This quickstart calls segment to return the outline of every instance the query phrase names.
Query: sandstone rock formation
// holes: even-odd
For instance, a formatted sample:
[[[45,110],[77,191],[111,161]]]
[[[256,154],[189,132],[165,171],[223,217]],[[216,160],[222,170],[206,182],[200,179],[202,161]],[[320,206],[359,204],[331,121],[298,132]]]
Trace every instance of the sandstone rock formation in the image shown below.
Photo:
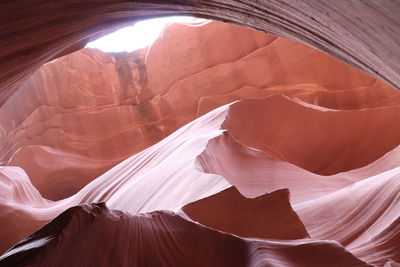
[[[202,166],[220,165],[224,162],[230,162],[232,167],[241,167],[235,171],[242,182],[259,189],[261,184],[265,184],[258,196],[276,190],[282,180],[281,188],[287,188],[296,195],[290,202],[301,221],[292,218],[280,236],[269,236],[274,239],[286,239],[290,231],[298,238],[309,234],[312,242],[328,242],[316,240],[334,240],[340,242],[344,247],[364,261],[381,266],[389,259],[398,260],[400,256],[396,241],[398,237],[397,223],[399,211],[397,198],[399,169],[389,165],[383,166],[378,175],[365,178],[365,170],[345,172],[333,177],[309,174],[317,183],[307,183],[308,178],[302,174],[308,172],[288,163],[281,163],[280,167],[274,168],[270,163],[248,166],[245,158],[240,162],[234,162],[219,150],[214,150],[214,158],[204,158],[200,151],[210,151],[214,146],[206,148],[216,140],[229,138],[225,130],[221,130],[229,115],[230,111],[236,107],[247,106],[247,100],[219,108],[201,117],[154,145],[122,162],[86,186],[72,197],[56,202],[44,201],[27,179],[22,170],[15,167],[3,167],[4,181],[11,185],[6,195],[13,198],[3,203],[2,210],[7,212],[0,218],[0,222],[8,229],[7,235],[2,234],[3,246],[7,247],[16,241],[16,236],[30,233],[34,228],[45,223],[68,207],[81,203],[106,201],[111,208],[137,213],[166,209],[179,212],[181,206],[214,194],[234,184],[241,191],[244,186],[233,181],[229,173],[206,174],[195,169],[200,167],[195,161],[201,157]],[[235,224],[230,226],[221,221],[211,222],[204,221],[206,216],[189,207],[200,205],[195,202],[183,208],[186,220],[191,218],[221,231],[229,231],[246,237],[265,238],[266,229],[246,234],[242,229],[247,231],[239,220],[232,220]],[[268,196],[256,200],[246,200],[249,196],[245,192],[244,197],[231,200],[230,205],[238,201],[236,208],[240,213],[240,205],[246,205],[246,211],[256,213],[263,207],[256,203],[268,203]],[[251,162],[263,161],[262,152],[241,143],[241,150],[254,158]],[[253,105],[261,109],[270,101],[279,101],[285,97],[277,95],[258,101],[263,105]],[[341,267],[341,259],[350,265],[353,260],[344,255],[331,263]],[[281,216],[291,216],[289,207],[287,215],[279,214],[269,217],[272,226],[279,221]],[[21,218],[22,214],[29,224],[12,223],[17,218]],[[253,176],[248,171],[266,171],[267,175]],[[8,262],[13,254],[12,250],[3,256],[4,262]],[[222,192],[209,199],[226,198],[226,193]],[[232,145],[230,140],[224,147],[235,149],[239,144]],[[316,107],[306,104],[306,108],[320,112]],[[238,122],[246,122],[246,116],[236,118]],[[33,240],[27,239],[29,247],[35,247]],[[279,160],[272,157],[264,159],[274,162]],[[224,215],[233,219],[238,214]],[[338,220],[346,228],[337,227]],[[300,229],[302,221],[307,232]],[[261,260],[268,262],[269,257],[261,257]],[[370,238],[372,233],[376,241],[372,242]],[[295,106],[300,103],[291,100]],[[268,188],[270,182],[276,185]],[[389,157],[396,154],[388,154],[384,157]],[[258,216],[253,215],[256,223]],[[269,212],[274,213],[268,205]],[[286,114],[280,113],[283,119]],[[337,183],[340,179],[346,182]],[[283,204],[283,199],[277,202]],[[337,114],[344,112],[337,110]],[[260,118],[264,117],[260,111]],[[334,207],[334,212],[329,211]]]
[[[295,1],[291,0],[273,1],[262,0],[255,2],[232,0],[216,0],[206,1],[198,0],[160,1],[156,0],[123,2],[115,0],[104,1],[94,0],[63,0],[50,4],[45,0],[22,1],[19,0],[7,3],[0,3],[3,11],[0,17],[0,61],[3,67],[0,73],[0,103],[4,103],[18,87],[24,78],[43,64],[55,58],[77,50],[83,47],[87,41],[91,40],[106,32],[130,23],[134,20],[164,15],[185,14],[231,22],[302,42],[326,52],[398,88],[400,83],[400,68],[399,59],[400,51],[399,16],[400,4],[395,1],[348,1],[344,0],[323,2],[315,1]]]
[[[206,198],[190,203],[186,205],[181,209],[193,220],[211,228],[243,237],[253,237],[267,239],[275,239],[288,240],[308,238],[309,236],[301,221],[291,207],[289,201],[289,190],[285,189],[281,189],[254,199],[243,197],[236,188],[232,187]]]
[[[0,158],[4,165],[23,167],[33,184],[46,199],[57,200],[70,196],[117,163],[157,142],[192,120],[222,105],[244,98],[263,98],[280,92],[319,106],[345,110],[394,106],[400,99],[400,94],[389,86],[302,44],[256,31],[221,23],[211,22],[201,27],[179,24],[170,25],[151,47],[130,53],[105,53],[98,50],[85,49],[48,63],[30,77],[0,110],[1,130],[0,143],[2,147]],[[296,149],[303,149],[299,159],[291,158],[287,160],[309,170],[322,174],[329,174],[363,166],[395,147],[397,140],[365,155],[356,162],[347,159],[354,154],[345,155],[337,166],[304,166],[311,156],[318,157],[325,153],[320,149],[316,139],[313,148],[299,147],[303,139],[299,139]],[[323,155],[326,165],[335,151]],[[354,126],[355,134],[360,135],[362,130]],[[241,39],[232,49],[232,40]],[[299,134],[297,127],[291,134]],[[365,145],[377,140],[366,140]],[[321,125],[322,131],[331,131]],[[316,129],[309,128],[309,135]],[[391,134],[382,128],[381,132]]]
[[[277,242],[252,239],[243,239],[190,222],[171,212],[160,211],[147,214],[134,216],[118,211],[110,210],[103,204],[94,204],[75,207],[66,211],[44,227],[17,245],[0,259],[4,264],[15,265],[27,265],[80,266],[166,266],[263,266],[267,265],[284,266],[296,265],[300,262],[308,266],[327,266],[333,263],[337,266],[369,266],[353,256],[335,242],[317,242],[309,240],[299,240],[295,242]],[[105,247],[112,246],[114,249],[96,249],[102,245]],[[320,253],[312,253],[317,246]],[[264,257],[271,254],[275,257]],[[40,254],[40,258],[34,257]],[[65,258],[70,259],[68,263]]]
[[[398,194],[400,189],[400,93],[393,88],[303,44],[235,26],[212,22],[200,27],[176,24],[168,27],[161,38],[149,48],[127,54],[106,54],[96,50],[85,49],[46,64],[29,78],[0,110],[1,132],[0,207],[0,266],[133,266],[395,266],[400,260],[400,203]],[[17,71],[33,69],[35,65],[9,69],[4,78]],[[54,50],[46,48],[33,54],[30,60]],[[352,51],[349,47],[335,48],[331,51]],[[397,84],[384,73],[377,76]],[[352,57],[352,64],[361,64],[360,58]]]

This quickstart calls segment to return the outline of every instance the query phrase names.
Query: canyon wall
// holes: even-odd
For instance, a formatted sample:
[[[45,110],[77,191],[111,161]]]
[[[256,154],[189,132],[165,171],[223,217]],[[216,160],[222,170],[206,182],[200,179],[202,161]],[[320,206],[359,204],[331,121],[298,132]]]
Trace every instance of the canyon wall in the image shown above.
[[[396,89],[308,46],[276,36],[217,22],[211,22],[200,27],[172,23],[152,46],[130,53],[107,54],[98,50],[84,49],[47,63],[24,82],[16,93],[1,107],[0,228],[0,266],[133,266],[395,266],[400,260],[399,195],[400,94]]]
[[[400,4],[395,1],[352,1],[342,0],[325,2],[313,1],[295,1],[291,0],[246,2],[236,0],[212,1],[195,0],[161,1],[156,0],[123,2],[115,0],[104,1],[100,0],[62,0],[50,4],[45,0],[35,0],[29,1],[18,0],[1,4],[3,12],[0,16],[0,60],[2,67],[0,74],[0,103],[3,104],[18,88],[23,80],[42,65],[53,59],[80,49],[89,41],[115,29],[131,23],[135,20],[159,16],[176,15],[191,15],[233,23],[252,28],[305,43],[320,50],[324,51],[353,66],[398,88],[400,83],[400,68],[399,59],[400,51],[399,16]]]
[[[330,108],[346,110],[381,107],[395,105],[400,99],[399,93],[391,87],[352,68],[316,50],[296,42],[240,27],[216,22],[211,22],[199,28],[184,24],[173,24],[166,28],[161,37],[151,47],[128,53],[105,53],[99,50],[84,49],[48,63],[32,75],[0,110],[1,130],[1,160],[3,164],[22,167],[26,171],[36,188],[47,198],[57,200],[71,195],[119,162],[159,141],[187,123],[219,106],[244,98],[262,98],[279,93],[296,97],[308,103]],[[369,163],[395,145],[382,144],[380,152],[358,164],[347,163],[348,167],[341,166],[328,170],[310,166],[293,159],[286,159],[316,173],[327,174],[343,171]],[[86,162],[85,167],[81,167],[81,162]],[[232,47],[234,40],[240,41]],[[309,155],[315,154],[316,147]]]

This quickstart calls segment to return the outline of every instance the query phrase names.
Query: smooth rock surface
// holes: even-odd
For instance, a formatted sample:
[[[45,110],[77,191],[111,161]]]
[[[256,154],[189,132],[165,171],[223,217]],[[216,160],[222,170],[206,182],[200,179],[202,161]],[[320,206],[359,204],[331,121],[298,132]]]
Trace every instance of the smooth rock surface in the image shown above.
[[[399,232],[397,224],[399,214],[398,203],[398,167],[393,168],[397,159],[397,148],[392,151],[379,160],[359,169],[340,173],[331,177],[314,174],[294,165],[268,155],[264,152],[237,142],[231,138],[230,129],[223,130],[232,110],[247,107],[249,100],[243,100],[217,109],[195,120],[158,143],[124,161],[90,183],[77,193],[69,198],[55,202],[43,199],[30,182],[23,170],[17,167],[3,167],[2,195],[8,197],[2,201],[0,222],[9,231],[1,233],[2,248],[6,249],[21,238],[38,229],[69,207],[82,203],[105,201],[110,207],[135,214],[160,210],[171,210],[179,213],[182,206],[188,205],[182,209],[190,218],[212,228],[216,231],[228,232],[242,236],[260,236],[269,240],[279,239],[279,248],[285,248],[288,244],[315,244],[310,246],[316,249],[320,243],[338,248],[342,246],[351,253],[367,263],[382,266],[390,259],[398,261],[400,256],[397,244]],[[216,201],[212,208],[223,207],[226,191],[232,184],[236,185],[239,191],[243,190],[243,184],[257,188],[262,184],[263,192],[259,192],[256,199],[245,199],[249,197],[245,192],[243,197],[235,193],[229,202],[234,213],[241,209],[254,216],[254,221],[246,225],[246,220],[240,219],[224,221],[232,215],[220,213],[221,220],[214,216],[216,221],[209,221],[208,215],[195,209],[190,212],[187,207],[195,207],[209,201]],[[279,102],[283,99],[295,105],[301,105],[316,112],[324,112],[313,106],[278,95],[261,100],[252,100],[254,109],[265,106],[268,101]],[[204,166],[223,166],[224,160],[235,164],[230,165],[237,178],[228,173],[205,174],[199,167]],[[278,253],[262,252],[249,262],[262,262],[267,264],[271,256],[278,267],[288,264]],[[270,200],[273,194],[262,196],[269,191],[273,191],[280,188],[288,188],[295,196],[289,200],[293,210],[288,205],[287,194],[276,203]],[[294,258],[293,266],[301,262],[307,262],[314,252],[306,250],[300,258]],[[258,228],[253,225],[253,233],[248,232],[247,227],[266,219],[272,228]],[[296,219],[290,219],[279,235],[278,227],[273,233],[274,226],[289,215]],[[242,157],[241,165],[237,165],[228,155],[235,157]],[[269,203],[265,208],[269,213],[261,212],[262,206],[255,203]],[[324,260],[330,260],[330,252],[321,252]],[[237,121],[247,122],[247,116],[237,116]],[[312,240],[299,241],[307,232]],[[256,176],[248,174],[253,171],[267,174]],[[204,153],[213,152],[214,157],[204,157]],[[338,267],[342,258],[336,255]],[[17,223],[23,218],[26,224]],[[307,185],[307,178],[314,182]],[[240,179],[240,183],[236,183],[233,179]],[[337,115],[345,111],[335,111]],[[330,243],[334,240],[342,244]],[[289,236],[295,240],[286,240]],[[376,162],[387,163],[381,165]]]
[[[131,215],[120,211],[110,210],[103,203],[98,204],[87,204],[71,208],[60,215],[47,225],[18,244],[0,258],[0,265],[12,265],[99,266],[241,266],[326,266],[370,266],[356,258],[335,242],[302,240],[295,242],[277,242],[247,239],[243,239],[216,231],[188,221],[171,212],[161,211],[139,215]],[[309,253],[317,249],[320,253]]]
[[[191,14],[201,17],[231,22],[302,42],[328,53],[339,59],[400,89],[400,20],[399,16],[400,4],[396,1],[349,1],[345,0],[331,1],[295,1],[291,0],[246,2],[235,0],[218,0],[204,1],[198,0],[160,1],[156,0],[123,2],[115,0],[104,1],[96,0],[62,0],[50,4],[45,0],[19,1],[1,3],[2,13],[0,17],[0,60],[3,64],[0,73],[0,103],[4,103],[18,88],[24,79],[43,64],[55,58],[80,49],[89,41],[118,27],[129,24],[138,19],[177,14],[186,15]]]
[[[0,253],[0,266],[114,266],[197,266],[395,266],[400,262],[399,193],[400,93],[381,81],[355,70],[316,50],[286,39],[235,26],[212,22],[200,27],[192,25],[170,25],[153,46],[133,53],[109,55],[98,51],[85,49],[48,63],[29,78],[29,74],[43,63],[77,49],[89,39],[114,26],[127,23],[124,18],[158,13],[159,3],[118,3],[93,1],[87,5],[80,1],[46,3],[46,13],[40,0],[5,4],[0,20],[0,44],[5,44],[0,56],[6,67],[0,74],[0,101],[10,98],[0,109],[0,174]],[[282,1],[228,2],[178,1],[171,5],[166,1],[161,13],[196,12],[201,16],[215,16],[298,39],[328,52],[399,88],[397,56],[398,45],[398,4],[391,2],[332,1],[327,3]]]
[[[202,26],[183,24],[171,24],[164,31],[162,35],[151,47],[128,53],[105,53],[98,50],[84,49],[46,64],[30,77],[0,110],[0,146],[0,161],[6,165],[23,167],[33,184],[46,199],[59,200],[72,195],[119,162],[161,140],[190,121],[222,105],[244,98],[260,99],[278,93],[284,94],[318,106],[341,110],[394,107],[400,100],[400,93],[391,87],[352,68],[316,50],[296,42],[241,27],[215,22],[210,22]],[[298,155],[285,155],[289,161],[309,170],[322,174],[328,174],[360,167],[372,161],[397,144],[395,139],[391,144],[382,143],[380,148],[370,151],[356,162],[352,160],[345,163],[353,154],[342,157],[343,162],[336,162],[337,166],[326,166],[335,150],[323,156],[326,161],[309,167],[304,161],[310,162],[309,157],[320,157],[324,150],[317,151],[321,145],[316,138],[314,147],[300,148],[303,152]],[[309,135],[316,129],[309,128]],[[364,144],[368,145],[371,140],[365,140]],[[233,40],[241,40],[233,45]],[[363,134],[357,131],[354,136]]]

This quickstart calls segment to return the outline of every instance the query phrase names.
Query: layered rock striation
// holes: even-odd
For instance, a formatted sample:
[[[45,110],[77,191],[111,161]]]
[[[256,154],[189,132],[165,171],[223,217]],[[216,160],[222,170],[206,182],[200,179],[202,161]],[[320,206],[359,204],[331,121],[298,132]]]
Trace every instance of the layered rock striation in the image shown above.
[[[278,37],[235,26],[211,22],[201,27],[177,24],[170,25],[152,46],[129,54],[108,54],[95,50],[85,49],[49,63],[30,77],[0,110],[1,129],[0,210],[0,266],[180,266],[395,266],[400,260],[400,200],[400,98],[397,90],[307,46]]]
[[[121,161],[159,141],[194,119],[220,106],[245,98],[261,99],[274,94],[281,93],[321,107],[344,110],[388,107],[396,105],[400,98],[400,94],[391,87],[307,46],[286,39],[239,27],[216,22],[211,22],[200,27],[184,24],[173,24],[167,27],[160,38],[150,47],[130,53],[105,53],[98,50],[85,49],[48,63],[30,77],[0,110],[1,131],[0,142],[1,146],[0,157],[2,164],[22,167],[27,173],[33,184],[46,199],[59,200],[75,193],[85,185]],[[382,144],[382,149],[366,153],[358,162],[346,161],[355,154],[345,155],[336,166],[323,166],[329,164],[331,152],[325,155],[319,147],[323,141],[315,139],[312,147],[302,146],[303,141],[300,137],[291,149],[303,150],[300,155],[280,155],[290,162],[320,174],[330,174],[362,166],[371,162],[395,146],[396,142]],[[314,131],[321,131],[321,135],[327,128],[321,124],[317,130],[308,125],[305,130],[300,130],[303,122],[299,121],[295,129],[286,129],[286,134],[297,134],[308,129],[308,137]],[[311,166],[311,157],[325,157],[325,164]],[[354,139],[363,132],[354,126]],[[279,146],[278,141],[270,139],[268,146]],[[310,118],[310,124],[317,123],[318,117]],[[341,150],[332,143],[331,149]],[[365,140],[366,145],[377,140]],[[240,41],[232,47],[234,40]],[[343,120],[338,127],[347,123]],[[80,162],[87,162],[83,168]],[[381,128],[381,132],[390,133]],[[254,129],[262,133],[263,129]],[[330,132],[333,136],[339,132]]]
[[[86,42],[114,29],[130,23],[135,20],[157,16],[176,15],[191,15],[234,23],[302,42],[325,52],[365,72],[398,88],[400,83],[399,46],[400,42],[399,17],[400,4],[395,1],[347,1],[343,0],[326,2],[285,0],[281,1],[272,1],[262,0],[255,2],[245,2],[237,0],[218,0],[204,1],[198,0],[160,1],[156,0],[123,2],[115,0],[104,1],[94,0],[63,0],[50,4],[45,0],[19,1],[0,4],[3,11],[0,17],[0,45],[2,49],[0,56],[3,68],[0,72],[0,103],[4,103],[17,89],[24,79],[46,62],[82,48]]]
[[[276,254],[257,249],[261,253],[245,262],[268,262],[276,257],[284,263],[274,262],[274,266],[296,265],[300,262],[321,262],[335,266],[356,264],[358,256],[360,266],[382,266],[390,259],[398,261],[400,256],[397,243],[399,232],[397,228],[399,209],[398,195],[399,176],[397,148],[374,162],[361,168],[329,176],[318,175],[274,157],[266,152],[244,144],[241,138],[233,139],[236,130],[225,127],[227,120],[234,119],[229,115],[235,108],[246,107],[249,100],[244,100],[217,109],[193,121],[158,143],[122,162],[86,186],[70,198],[55,202],[43,199],[31,183],[22,169],[15,167],[3,167],[3,184],[9,183],[8,192],[2,192],[9,197],[2,205],[3,214],[0,221],[8,231],[2,234],[3,248],[17,242],[19,235],[27,235],[56,216],[68,207],[87,202],[106,202],[111,208],[126,211],[132,214],[153,212],[159,210],[170,210],[181,213],[182,220],[197,222],[220,232],[231,233],[241,237],[268,240],[280,248],[313,242],[312,248],[320,247],[322,258],[317,261],[311,254],[313,250],[305,250],[300,258],[292,258],[293,262],[288,262]],[[291,101],[291,105],[298,105],[327,117],[331,111],[321,110],[314,106],[289,99],[281,95],[276,95],[257,101],[249,111],[257,109],[261,110],[271,102]],[[20,259],[18,245],[3,256],[3,262],[13,262],[12,258]],[[57,254],[42,252],[34,252],[39,255],[57,263]],[[29,248],[43,245],[35,239],[28,238],[25,242]],[[247,115],[235,118],[238,123],[245,123]],[[15,223],[22,215],[27,224]],[[169,264],[180,264],[169,258],[164,260]],[[113,259],[112,254],[104,258],[105,263]],[[337,249],[340,256],[328,256]],[[336,142],[326,135],[326,142]],[[334,246],[326,252],[324,246]],[[218,256],[213,256],[213,262],[218,262]],[[337,115],[346,111],[335,110]],[[265,113],[258,112],[260,119]],[[380,161],[391,164],[376,164]],[[135,259],[123,258],[129,262]],[[289,188],[284,191],[278,191],[282,188]],[[300,114],[290,113],[295,117]],[[144,260],[143,265],[150,264]],[[225,170],[226,163],[230,168]],[[230,186],[236,186],[237,191]]]

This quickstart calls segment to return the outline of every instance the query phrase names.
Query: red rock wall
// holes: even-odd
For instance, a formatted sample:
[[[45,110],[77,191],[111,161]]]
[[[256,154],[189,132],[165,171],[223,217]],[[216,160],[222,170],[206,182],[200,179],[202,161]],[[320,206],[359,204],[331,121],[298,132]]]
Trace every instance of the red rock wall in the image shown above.
[[[1,103],[5,102],[18,87],[24,78],[43,64],[59,56],[78,50],[88,41],[118,26],[125,25],[136,19],[160,15],[189,14],[236,23],[288,38],[300,41],[326,52],[398,88],[400,83],[399,47],[400,42],[399,17],[400,4],[394,1],[375,2],[349,1],[308,2],[291,0],[246,2],[236,0],[212,1],[193,0],[165,1],[135,1],[123,2],[112,0],[106,2],[98,0],[64,0],[51,3],[44,0],[36,0],[28,1],[18,0],[1,4],[3,12],[0,17],[0,61],[3,67],[0,73]]]
[[[211,22],[202,29],[173,24],[150,49],[143,65],[143,51],[121,57],[85,50],[50,63],[33,75],[2,109],[2,125],[3,160],[9,163],[0,169],[0,251],[7,252],[0,257],[0,266],[30,265],[84,266],[91,265],[150,266],[159,265],[188,266],[385,266],[400,262],[399,196],[399,93],[384,83],[352,69],[315,50],[294,42],[253,31]],[[232,40],[239,40],[236,50],[232,49]],[[216,46],[201,40],[216,40]],[[358,63],[360,53],[350,59]],[[78,74],[83,78],[77,81],[72,74]],[[222,106],[241,98],[251,98]],[[110,169],[111,165],[125,158],[122,162]],[[106,202],[109,207],[91,202]],[[176,46],[180,36],[186,37]],[[191,55],[196,61],[186,60]]]
[[[3,164],[20,166],[27,172],[36,188],[46,197],[54,200],[63,198],[77,192],[82,187],[117,163],[159,141],[183,125],[219,106],[244,98],[262,98],[278,93],[295,96],[309,103],[336,109],[355,109],[395,105],[400,99],[396,90],[320,52],[296,42],[240,27],[215,22],[200,27],[178,24],[169,26],[151,48],[129,53],[108,54],[97,50],[85,49],[46,64],[24,83],[20,89],[0,110],[2,136],[1,141],[2,146],[1,157]],[[364,160],[354,163],[339,164],[335,167],[307,166],[311,154],[318,158],[317,146],[301,159],[285,159],[314,172],[326,174],[347,170],[369,163],[394,147],[394,144],[384,144]],[[80,166],[82,161],[87,162],[85,167]],[[233,45],[234,40],[241,40]]]
[[[135,215],[127,215],[101,208],[99,212],[84,208],[84,215],[80,215],[81,208],[74,208],[77,217],[71,219],[69,210],[0,257],[0,263],[45,264],[49,262],[61,262],[60,251],[69,251],[71,261],[98,261],[108,265],[110,261],[122,261],[121,266],[127,266],[133,261],[142,266],[151,266],[156,259],[167,264],[187,264],[186,259],[198,262],[199,255],[193,254],[191,241],[201,244],[216,243],[215,238],[207,239],[206,234],[221,235],[232,238],[227,232],[235,234],[238,242],[257,242],[249,247],[255,251],[247,255],[246,265],[271,264],[275,266],[295,266],[303,262],[310,266],[329,265],[336,266],[383,266],[388,260],[400,261],[400,253],[397,244],[400,234],[398,227],[399,205],[398,194],[399,188],[398,147],[375,162],[361,168],[331,176],[324,176],[315,174],[230,138],[230,133],[235,134],[235,129],[221,130],[229,119],[244,124],[247,116],[232,117],[228,114],[237,109],[250,111],[261,110],[273,102],[280,102],[283,97],[278,95],[261,100],[250,100],[255,104],[249,110],[248,99],[218,108],[190,123],[156,144],[124,161],[93,181],[72,197],[56,202],[44,200],[32,185],[22,169],[15,167],[5,167],[1,168],[2,193],[0,225],[6,232],[1,232],[2,248],[6,248],[54,218],[68,207],[87,202],[105,202],[112,208],[136,214],[148,212],[137,217],[145,220],[137,223],[123,221]],[[179,221],[167,222],[171,219],[159,220],[158,213],[147,213],[163,209],[177,211],[179,216],[170,214]],[[326,110],[291,99],[290,105],[300,105],[323,116]],[[216,262],[229,250],[217,247],[206,259]],[[150,252],[159,247],[163,252],[168,247],[172,252],[165,257],[152,257]],[[149,230],[154,238],[145,238],[149,245],[140,245],[137,232],[147,235]],[[116,253],[112,248],[120,246],[120,242],[125,243],[123,251],[128,250],[127,254]],[[80,255],[80,245],[88,247],[84,257]],[[99,249],[98,244],[104,244],[102,256],[96,256]],[[233,184],[242,195],[227,190]],[[211,209],[200,208],[210,202],[216,202]],[[142,256],[135,254],[138,250],[136,240],[143,250]],[[107,242],[109,232],[114,233],[113,243]],[[392,122],[388,116],[384,122],[388,127]],[[81,238],[78,247],[73,242],[77,237]],[[287,187],[289,194],[284,191],[272,192]],[[289,117],[285,114],[280,112],[282,120]],[[298,113],[292,112],[290,117],[298,117]],[[263,119],[264,113],[258,112],[258,117]],[[337,141],[326,136],[327,142]],[[338,116],[345,111],[335,110]],[[267,226],[259,228],[257,222]],[[307,235],[311,239],[298,239]],[[82,233],[90,233],[91,239]],[[382,112],[379,108],[370,110]],[[200,224],[192,224],[192,219]],[[121,240],[129,240],[129,245]],[[371,143],[371,147],[380,145]],[[160,236],[159,231],[166,234]],[[205,228],[200,223],[211,228]]]

